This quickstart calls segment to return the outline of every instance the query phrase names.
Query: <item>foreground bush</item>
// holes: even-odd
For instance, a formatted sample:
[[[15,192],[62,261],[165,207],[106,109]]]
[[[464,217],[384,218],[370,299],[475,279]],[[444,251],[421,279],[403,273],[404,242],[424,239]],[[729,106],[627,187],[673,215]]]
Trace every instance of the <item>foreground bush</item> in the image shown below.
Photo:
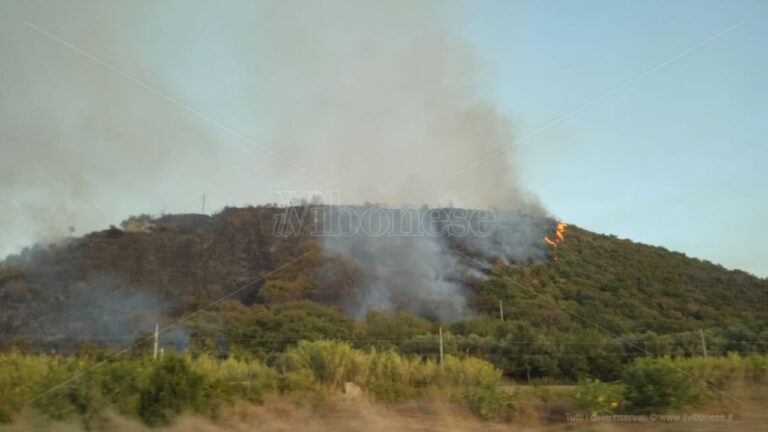
[[[150,425],[169,423],[175,414],[187,410],[211,414],[223,403],[239,400],[258,403],[266,392],[275,391],[277,384],[277,372],[253,359],[238,359],[218,360],[205,355],[193,358],[169,356],[157,363],[146,357],[134,358],[119,358],[105,361],[92,357],[66,357],[54,355],[29,355],[12,352],[0,355],[0,423],[9,422],[28,405],[52,420],[81,419],[87,428],[94,428],[105,421],[104,413],[109,410],[128,417],[138,418]]]
[[[626,386],[624,396],[631,410],[642,412],[648,412],[664,410],[670,408],[679,408],[697,401],[701,397],[692,384],[691,378],[668,358],[655,359],[649,358],[638,358],[631,365],[627,367],[622,375],[622,380]]]
[[[481,417],[490,418],[509,412],[514,408],[509,395],[500,390],[501,371],[486,361],[471,357],[462,358],[446,355],[442,366],[437,360],[414,355],[402,355],[393,350],[358,350],[345,343],[322,340],[302,343],[274,357],[275,361],[270,367],[245,352],[224,360],[207,355],[168,357],[158,362],[146,357],[27,355],[16,352],[0,354],[0,422],[11,422],[22,410],[32,408],[52,420],[81,421],[86,428],[94,430],[108,428],[106,412],[111,411],[153,425],[168,424],[180,412],[188,411],[215,417],[223,406],[240,401],[260,403],[268,393],[289,393],[291,398],[302,400],[306,396],[319,399],[344,391],[347,382],[355,383],[374,399],[383,402],[397,402],[415,398],[437,398],[451,400],[470,409]],[[588,413],[608,413],[616,409],[631,411],[648,412],[683,407],[716,393],[711,388],[726,390],[732,385],[755,384],[763,385],[768,382],[768,356],[731,356],[716,358],[639,358],[624,369],[621,383],[612,384],[588,380],[582,381],[574,396],[577,408]]]
[[[107,427],[106,411],[113,411],[127,417],[138,419],[149,425],[166,425],[177,415],[185,411],[214,416],[223,405],[239,401],[258,403],[270,392],[305,392],[322,397],[343,391],[347,382],[356,383],[378,401],[391,402],[438,394],[468,407],[482,417],[492,417],[502,410],[510,408],[509,398],[497,389],[502,373],[489,363],[478,359],[447,356],[442,368],[437,361],[416,356],[402,356],[394,351],[358,350],[345,343],[322,341],[301,342],[278,357],[274,368],[265,365],[247,354],[224,360],[205,355],[191,356],[169,356],[159,361],[144,357],[107,358],[42,355],[26,355],[18,353],[0,354],[0,422],[10,422],[28,404],[49,419],[66,421],[78,418],[88,430]]]
[[[291,374],[310,373],[315,380],[329,390],[341,391],[347,381],[359,385],[379,400],[393,402],[424,394],[426,389],[440,389],[443,393],[464,404],[480,416],[488,418],[495,416],[497,411],[510,408],[511,404],[508,397],[498,389],[502,372],[486,361],[473,358],[460,359],[452,356],[446,356],[444,366],[440,366],[436,361],[413,356],[405,357],[391,350],[383,351],[371,350],[366,352],[354,349],[346,343],[326,341],[305,342],[287,351],[282,360],[282,365]]]
[[[149,425],[157,425],[168,424],[172,417],[187,409],[199,411],[205,403],[204,396],[206,377],[194,371],[184,358],[174,357],[169,357],[157,363],[149,379],[148,385],[141,390],[138,412],[139,416]]]
[[[595,379],[585,379],[579,383],[573,396],[576,407],[580,412],[591,415],[614,413],[623,406],[624,389],[622,384],[605,383]]]
[[[207,383],[205,390],[205,397],[210,400],[229,402],[240,400],[255,403],[262,403],[265,394],[276,390],[278,385],[278,372],[251,357],[237,358],[231,357],[225,360],[218,359],[208,355],[201,355],[189,359],[191,370],[204,377]]]
[[[643,411],[655,409],[678,408],[688,404],[711,399],[722,400],[732,390],[768,384],[768,356],[753,354],[745,357],[735,353],[722,357],[713,357],[639,358],[626,368],[622,376],[622,381],[627,384],[625,396],[632,409]]]
[[[367,366],[367,359],[363,353],[354,349],[348,344],[329,341],[319,341],[311,342],[301,341],[297,347],[287,351],[282,360],[282,365],[292,371],[307,370],[311,371],[315,380],[330,390],[343,390],[345,382],[363,383]]]
[[[762,384],[768,384],[768,356],[762,356],[754,354],[745,357],[735,353],[723,357],[708,357],[676,358],[671,361],[671,365],[689,375],[692,379],[694,386],[699,387],[701,391],[711,393],[719,393],[713,389],[723,390],[743,385]]]

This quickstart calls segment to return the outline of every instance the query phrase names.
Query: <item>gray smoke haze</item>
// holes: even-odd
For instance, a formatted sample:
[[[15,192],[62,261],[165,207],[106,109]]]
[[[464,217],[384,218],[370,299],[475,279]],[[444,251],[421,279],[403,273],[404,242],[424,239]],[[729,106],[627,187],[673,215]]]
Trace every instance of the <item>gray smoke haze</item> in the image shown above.
[[[355,309],[350,311],[354,317],[363,317],[368,309],[392,311],[397,310],[408,310],[419,315],[451,322],[469,317],[473,313],[465,299],[472,283],[485,279],[487,270],[496,263],[515,265],[536,263],[548,259],[549,251],[542,239],[552,231],[552,222],[548,219],[507,211],[444,208],[440,209],[417,208],[387,209],[375,206],[353,207],[332,207],[315,207],[313,219],[321,221],[313,229],[313,234],[318,237],[327,254],[344,256],[357,262],[365,271],[359,287],[362,296]]]
[[[22,311],[24,316],[43,317],[27,323],[17,332],[34,344],[62,345],[66,347],[75,342],[101,343],[110,346],[126,346],[142,332],[147,333],[153,331],[156,323],[162,323],[171,305],[159,296],[141,288],[126,283],[122,278],[106,274],[96,274],[69,287],[58,295],[50,295],[34,303],[21,305],[26,308],[37,308],[37,311],[30,310]],[[180,332],[164,336],[166,340],[177,339],[184,336]],[[10,310],[14,305],[5,305]]]
[[[0,49],[3,59],[0,81],[0,223],[0,252],[8,253],[27,243],[103,228],[132,214],[199,211],[201,194],[208,194],[208,209],[272,201],[277,190],[340,190],[342,204],[385,203],[392,206],[429,204],[469,207],[491,206],[544,216],[542,205],[520,184],[513,147],[475,169],[455,175],[472,163],[514,143],[513,127],[485,94],[489,75],[460,34],[466,9],[437,2],[336,0],[319,2],[279,1],[186,2],[83,1],[70,2],[2,2],[0,17]],[[328,252],[352,255],[369,270],[364,307],[387,307],[405,300],[414,311],[452,320],[466,315],[465,280],[478,269],[468,270],[445,237],[372,238],[360,236],[323,242]],[[524,262],[540,255],[541,228],[530,230],[517,218],[491,237],[460,239],[458,246],[491,262]]]
[[[492,102],[482,97],[489,80],[475,53],[460,36],[465,10],[458,6],[432,2],[284,1],[234,1],[225,3],[174,1],[148,2],[4,1],[0,4],[0,148],[0,225],[0,253],[8,253],[32,242],[103,228],[132,214],[199,211],[201,194],[208,194],[208,209],[274,200],[274,190],[341,190],[344,203],[385,202],[391,205],[452,203],[466,207],[493,205],[541,214],[541,207],[518,182],[513,149],[460,176],[453,175],[472,162],[513,141],[512,127]]]

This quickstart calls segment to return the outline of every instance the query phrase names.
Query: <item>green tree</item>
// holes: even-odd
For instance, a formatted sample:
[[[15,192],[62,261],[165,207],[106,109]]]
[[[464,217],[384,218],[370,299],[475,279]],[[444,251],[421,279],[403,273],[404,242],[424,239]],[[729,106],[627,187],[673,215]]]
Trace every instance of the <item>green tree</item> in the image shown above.
[[[245,320],[242,328],[235,332],[234,342],[255,353],[261,353],[280,352],[302,340],[316,340],[320,339],[343,340],[348,340],[351,335],[352,322],[337,309],[308,301],[299,301],[280,304],[266,309],[260,308],[255,310],[251,317]]]

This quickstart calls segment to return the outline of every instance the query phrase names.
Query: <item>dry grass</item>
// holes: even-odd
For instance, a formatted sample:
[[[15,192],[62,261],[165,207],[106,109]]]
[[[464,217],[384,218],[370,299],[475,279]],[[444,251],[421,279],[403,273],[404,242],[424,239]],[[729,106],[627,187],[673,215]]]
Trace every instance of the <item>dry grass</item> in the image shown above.
[[[734,392],[734,396],[745,402],[741,404],[731,401],[690,408],[686,413],[734,413],[734,420],[726,422],[646,422],[636,423],[554,421],[548,418],[543,403],[526,414],[522,413],[507,423],[484,421],[446,400],[433,400],[429,402],[411,402],[395,405],[384,405],[370,402],[365,398],[350,400],[339,397],[315,405],[304,400],[277,396],[270,398],[262,405],[240,404],[223,411],[218,418],[213,419],[192,415],[182,415],[169,428],[151,429],[138,422],[115,415],[109,415],[109,430],[120,432],[147,432],[155,430],[174,432],[188,431],[215,432],[242,432],[255,430],[269,432],[305,431],[310,432],[350,432],[354,431],[377,432],[403,431],[407,432],[426,431],[445,432],[504,431],[623,432],[638,431],[649,432],[694,431],[710,432],[719,431],[768,431],[768,419],[764,407],[768,405],[768,387]],[[48,430],[82,432],[81,428],[76,424],[38,422],[34,417],[24,415],[18,423],[0,428],[1,432],[12,431],[28,432]]]

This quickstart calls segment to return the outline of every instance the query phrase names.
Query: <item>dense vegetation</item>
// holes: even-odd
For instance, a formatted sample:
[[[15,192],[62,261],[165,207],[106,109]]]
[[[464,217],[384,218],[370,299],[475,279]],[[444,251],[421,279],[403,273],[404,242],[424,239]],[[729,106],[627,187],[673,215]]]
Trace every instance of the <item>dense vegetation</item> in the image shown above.
[[[670,356],[689,357],[703,354],[702,333],[696,331],[662,334],[650,332],[615,335],[602,329],[574,323],[564,328],[537,326],[528,321],[511,319],[503,321],[491,315],[482,315],[452,324],[443,324],[420,318],[405,312],[394,314],[372,311],[363,320],[351,320],[333,308],[306,301],[284,303],[270,307],[257,306],[248,308],[236,302],[224,303],[219,309],[196,315],[186,323],[189,344],[184,348],[191,353],[215,351],[224,356],[230,351],[247,352],[265,359],[303,340],[333,339],[346,341],[358,348],[395,349],[398,353],[434,358],[439,352],[438,328],[442,326],[445,353],[458,356],[468,355],[488,361],[500,369],[506,377],[525,382],[546,378],[564,382],[574,382],[587,377],[609,380],[618,379],[624,366],[639,356]],[[751,325],[711,328],[703,332],[708,354],[718,356],[736,353],[743,355],[765,351],[768,340],[768,321],[756,321]]]
[[[542,265],[519,268],[499,268],[475,293],[477,307],[487,312],[494,311],[501,299],[508,309],[504,314],[539,325],[566,328],[573,322],[589,327],[596,326],[616,334],[644,332],[670,333],[743,324],[766,319],[765,307],[768,303],[768,281],[738,270],[731,271],[711,263],[687,257],[683,254],[594,233],[569,225],[564,242],[557,249],[558,260]]]

